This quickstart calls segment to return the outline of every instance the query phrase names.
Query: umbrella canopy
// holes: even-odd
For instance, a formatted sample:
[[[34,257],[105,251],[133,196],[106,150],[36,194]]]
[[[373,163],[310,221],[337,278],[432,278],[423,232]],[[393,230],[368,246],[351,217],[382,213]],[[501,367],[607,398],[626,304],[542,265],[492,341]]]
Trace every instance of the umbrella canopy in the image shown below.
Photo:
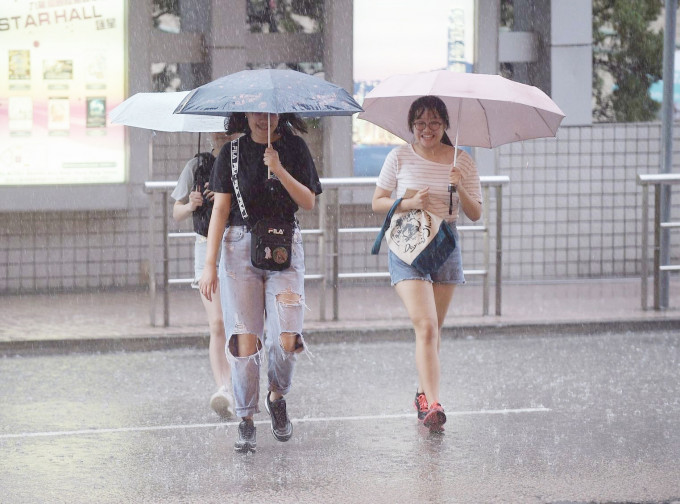
[[[335,115],[350,115],[363,110],[346,90],[328,81],[298,71],[279,69],[243,70],[220,78],[195,89],[181,102],[175,111],[176,114],[194,114],[224,116],[237,112],[294,113],[306,117],[317,117]]]
[[[431,72],[392,76],[383,81],[366,95],[363,104],[364,111],[358,117],[373,123],[409,142],[413,141],[413,134],[408,130],[407,118],[409,109],[413,101],[424,95],[434,95],[442,99],[447,107],[450,123],[449,136],[457,134],[457,144],[471,146],[491,148],[515,141],[554,136],[565,115],[555,103],[542,91],[537,88],[512,81],[496,75],[461,73],[443,70]]]
[[[138,93],[128,98],[110,112],[109,117],[112,123],[159,131],[170,132],[225,132],[224,117],[213,117],[198,115],[181,115],[173,114],[174,110],[190,91],[176,92]]]

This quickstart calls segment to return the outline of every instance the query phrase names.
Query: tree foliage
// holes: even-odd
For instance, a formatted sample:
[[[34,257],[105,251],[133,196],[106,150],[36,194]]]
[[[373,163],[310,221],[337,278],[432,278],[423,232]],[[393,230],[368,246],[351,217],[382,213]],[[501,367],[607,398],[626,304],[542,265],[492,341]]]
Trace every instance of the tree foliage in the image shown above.
[[[664,0],[593,0],[593,89],[594,101],[593,118],[598,121],[632,122],[653,120],[661,105],[651,99],[648,92],[651,84],[659,80],[662,76],[663,31],[655,32],[650,28],[651,23],[658,19]],[[614,82],[614,90],[610,94],[604,88],[605,81],[602,76],[606,73],[610,74]]]

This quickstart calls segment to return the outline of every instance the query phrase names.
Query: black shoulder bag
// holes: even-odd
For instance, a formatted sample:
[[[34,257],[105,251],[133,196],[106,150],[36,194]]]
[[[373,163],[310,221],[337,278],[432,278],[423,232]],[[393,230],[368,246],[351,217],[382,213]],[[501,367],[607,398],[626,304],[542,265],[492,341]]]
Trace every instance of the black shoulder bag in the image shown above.
[[[263,218],[256,222],[252,227],[238,184],[239,139],[235,139],[231,144],[232,183],[239,208],[244,221],[251,232],[251,262],[254,267],[265,270],[280,271],[290,268],[292,252],[292,242],[295,229],[295,224],[278,217]]]

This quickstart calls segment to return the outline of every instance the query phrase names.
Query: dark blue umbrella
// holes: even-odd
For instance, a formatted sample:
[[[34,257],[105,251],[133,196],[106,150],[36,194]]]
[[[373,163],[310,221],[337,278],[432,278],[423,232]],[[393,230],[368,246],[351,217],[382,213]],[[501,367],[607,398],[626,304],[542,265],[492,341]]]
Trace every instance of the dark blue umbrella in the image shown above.
[[[304,117],[316,117],[338,115],[351,115],[364,110],[360,106],[345,89],[323,79],[293,70],[269,69],[243,70],[223,77],[192,90],[174,111],[179,114],[226,116],[234,112],[294,113]]]

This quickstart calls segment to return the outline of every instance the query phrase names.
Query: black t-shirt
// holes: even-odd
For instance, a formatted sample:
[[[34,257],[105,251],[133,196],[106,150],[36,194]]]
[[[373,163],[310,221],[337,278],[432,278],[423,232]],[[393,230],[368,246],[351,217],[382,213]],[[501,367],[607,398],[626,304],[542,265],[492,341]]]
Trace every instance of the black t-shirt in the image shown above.
[[[248,134],[238,138],[239,146],[238,185],[252,226],[262,218],[275,216],[284,218],[287,222],[294,222],[296,212],[299,208],[279,181],[275,179],[267,179],[267,166],[262,162],[266,145],[257,143]],[[294,178],[307,187],[317,196],[322,190],[316,168],[306,143],[301,137],[288,134],[271,143],[272,147],[278,152],[281,163]],[[232,181],[231,144],[226,144],[221,150],[213,169],[210,181],[210,186],[214,192],[233,194],[228,225],[243,225],[244,223],[236,198]]]

